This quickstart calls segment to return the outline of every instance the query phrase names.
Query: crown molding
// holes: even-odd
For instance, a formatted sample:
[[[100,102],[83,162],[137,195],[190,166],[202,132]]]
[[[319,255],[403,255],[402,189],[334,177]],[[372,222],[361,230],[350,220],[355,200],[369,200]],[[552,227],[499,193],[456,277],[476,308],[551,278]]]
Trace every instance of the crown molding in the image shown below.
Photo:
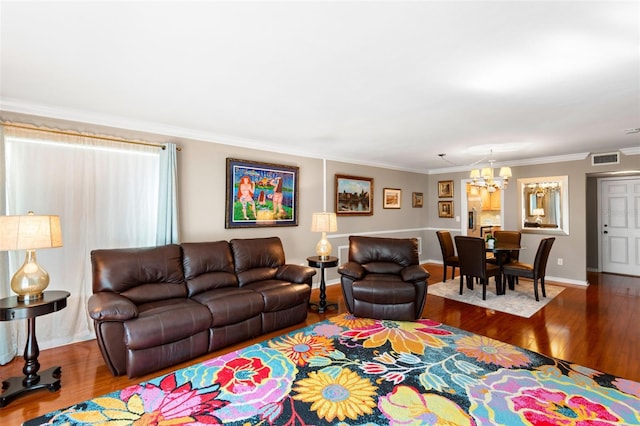
[[[504,162],[496,162],[492,165],[496,168],[507,166],[511,167],[518,166],[534,165],[552,163],[584,160],[591,154],[588,152],[584,152],[580,153],[570,154],[564,155],[534,158]],[[434,169],[430,170],[427,174],[438,174],[459,172],[468,171],[478,167],[470,166],[459,166],[446,168]]]

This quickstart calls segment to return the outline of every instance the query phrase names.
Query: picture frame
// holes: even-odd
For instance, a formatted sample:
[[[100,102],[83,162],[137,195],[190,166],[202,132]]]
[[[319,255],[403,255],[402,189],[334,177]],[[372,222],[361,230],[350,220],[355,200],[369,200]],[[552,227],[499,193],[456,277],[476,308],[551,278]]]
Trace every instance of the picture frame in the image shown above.
[[[342,216],[373,215],[373,188],[374,182],[373,178],[336,174],[335,177],[335,215]]]
[[[383,208],[388,209],[401,209],[401,199],[402,193],[401,189],[393,188],[383,188]]]
[[[454,216],[453,205],[453,201],[439,201],[438,204],[438,213],[440,218],[453,218]]]
[[[452,180],[449,180],[445,181],[438,181],[438,197],[441,198],[453,198],[454,192],[454,184]]]
[[[413,192],[412,195],[412,207],[417,208],[422,208],[423,206],[424,197],[422,192]]]
[[[226,198],[225,229],[237,228],[283,226],[298,226],[298,193],[299,167],[230,158],[226,158]]]

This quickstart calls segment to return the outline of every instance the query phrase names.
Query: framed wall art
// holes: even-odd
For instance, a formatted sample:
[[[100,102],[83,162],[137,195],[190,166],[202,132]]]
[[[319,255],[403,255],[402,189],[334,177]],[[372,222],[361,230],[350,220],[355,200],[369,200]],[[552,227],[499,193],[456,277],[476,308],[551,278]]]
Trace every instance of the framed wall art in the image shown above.
[[[422,208],[423,206],[423,193],[421,192],[413,192],[412,195],[412,207],[417,208]]]
[[[233,228],[275,226],[298,226],[298,189],[299,171],[298,167],[227,158],[226,165],[226,212],[225,228]]]
[[[439,217],[444,218],[453,218],[453,201],[439,201],[438,204],[438,209]]]
[[[383,188],[383,208],[390,209],[401,209],[401,190],[393,188]]]
[[[454,193],[453,190],[454,188],[452,179],[447,181],[439,181],[438,184],[438,197],[441,198],[453,198]]]
[[[373,215],[373,178],[361,177],[335,174],[335,211],[337,215],[347,216],[354,215]]]

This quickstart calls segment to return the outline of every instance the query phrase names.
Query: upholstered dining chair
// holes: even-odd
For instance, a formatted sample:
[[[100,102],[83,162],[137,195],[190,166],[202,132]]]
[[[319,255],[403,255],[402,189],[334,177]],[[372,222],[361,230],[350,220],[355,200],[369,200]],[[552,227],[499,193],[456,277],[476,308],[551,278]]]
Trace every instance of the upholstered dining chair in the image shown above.
[[[518,231],[500,230],[496,230],[493,234],[495,239],[500,243],[514,244],[515,245],[520,246],[521,242],[521,236],[522,234]],[[519,260],[519,250],[513,250],[508,253],[508,259],[503,259],[503,264]]]
[[[483,300],[486,300],[486,289],[490,277],[495,277],[496,287],[496,294],[503,293],[501,279],[501,270],[499,266],[487,262],[485,251],[485,242],[482,238],[466,236],[455,236],[455,243],[460,263],[460,294],[463,295],[464,279],[466,277],[468,287],[473,290],[473,279],[477,278],[479,282],[483,287]]]
[[[350,236],[348,261],[337,268],[340,276],[345,305],[351,314],[360,317],[388,320],[412,321],[420,318],[426,301],[428,272],[419,264],[418,243],[417,238],[390,238]]]
[[[443,262],[443,278],[442,282],[446,282],[447,276],[447,268],[452,266],[452,273],[451,278],[454,279],[455,275],[455,271],[458,266],[459,269],[459,261],[458,257],[455,253],[455,249],[454,242],[449,231],[444,230],[436,231],[442,254]]]
[[[492,233],[498,244],[510,244],[520,246],[521,242],[521,234],[519,231],[497,230]],[[512,262],[518,262],[520,250],[512,250],[510,251],[504,251],[497,253],[494,257],[488,257],[488,262],[500,266]],[[515,278],[515,283],[518,284],[518,277]],[[513,288],[512,284],[509,288]],[[499,259],[495,256],[499,256]]]
[[[503,272],[511,287],[514,279],[518,277],[523,277],[532,279],[534,283],[534,293],[536,301],[539,301],[538,286],[539,281],[543,297],[546,297],[545,284],[545,280],[546,266],[551,249],[556,237],[549,237],[541,240],[539,244],[533,265],[519,262],[511,262],[503,266]]]

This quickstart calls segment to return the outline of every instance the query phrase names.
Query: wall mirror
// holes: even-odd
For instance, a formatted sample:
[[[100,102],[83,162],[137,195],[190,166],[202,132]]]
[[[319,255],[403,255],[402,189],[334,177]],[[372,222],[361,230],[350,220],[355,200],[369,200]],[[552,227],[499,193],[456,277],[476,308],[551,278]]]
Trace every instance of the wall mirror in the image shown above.
[[[521,231],[525,232],[569,235],[568,187],[568,176],[552,176],[550,177],[542,177],[518,179],[518,183],[520,190],[520,206],[522,211],[520,226]]]

